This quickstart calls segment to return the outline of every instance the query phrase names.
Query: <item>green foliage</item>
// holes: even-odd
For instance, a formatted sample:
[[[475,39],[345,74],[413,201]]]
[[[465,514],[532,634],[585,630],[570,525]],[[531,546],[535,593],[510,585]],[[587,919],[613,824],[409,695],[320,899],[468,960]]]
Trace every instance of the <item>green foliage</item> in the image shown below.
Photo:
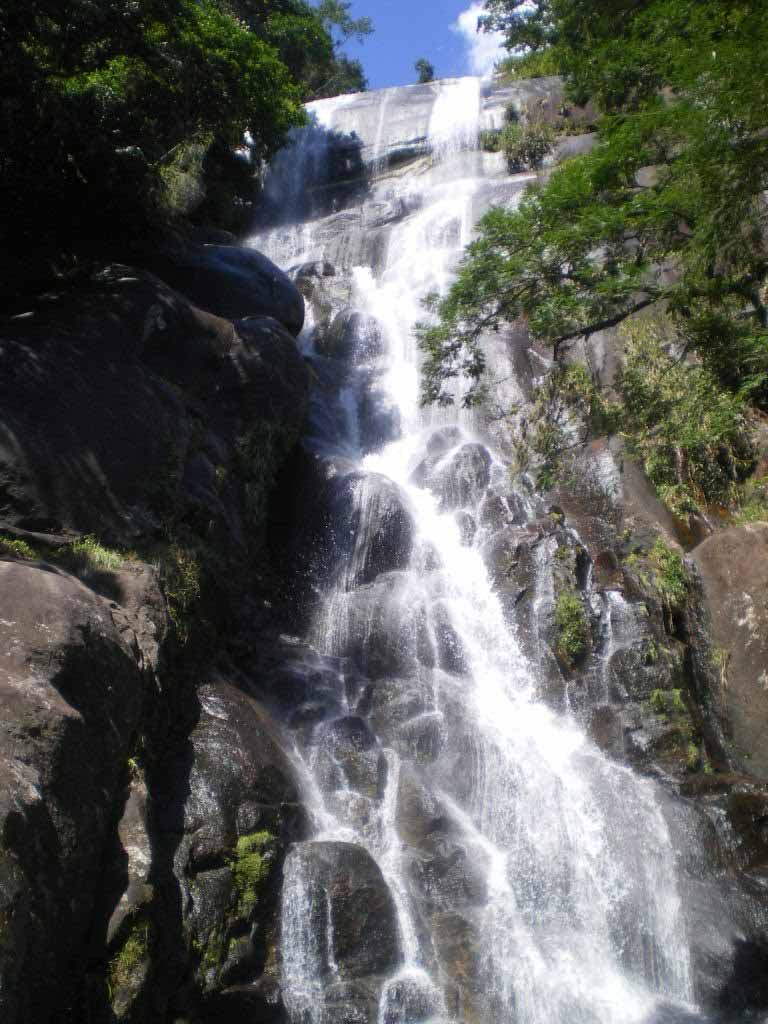
[[[276,151],[290,127],[302,123],[301,94],[273,46],[209,0],[79,0],[57,5],[34,0],[23,9],[3,13],[3,61],[0,67],[0,132],[5,142],[0,159],[2,178],[0,221],[3,249],[9,253],[8,274],[29,275],[28,257],[92,251],[143,239],[163,216],[172,220],[198,203],[200,153],[214,136],[228,147],[239,146],[246,128],[251,134],[257,159]],[[9,290],[14,282],[6,275]]]
[[[257,904],[274,858],[274,836],[266,830],[240,837],[237,842],[234,856],[229,860],[238,897],[238,913],[245,917],[249,917]]]
[[[450,293],[429,303],[434,319],[417,332],[426,356],[423,401],[453,401],[444,383],[459,375],[469,379],[463,402],[473,404],[484,398],[482,336],[524,316],[534,336],[551,343],[556,356],[576,337],[615,325],[632,313],[662,300],[684,341],[726,389],[765,403],[768,374],[768,321],[763,192],[768,182],[768,114],[762,98],[768,20],[758,14],[758,3],[715,0],[603,0],[543,0],[530,7],[517,0],[488,0],[486,26],[507,31],[509,48],[526,47],[537,52],[550,46],[567,75],[572,99],[595,98],[611,116],[602,119],[598,146],[555,169],[546,182],[532,184],[516,209],[491,209],[481,221]]]
[[[660,689],[652,690],[649,700],[650,707],[654,713],[665,718],[680,716],[687,716],[687,709],[682,698],[682,691],[679,689],[672,689],[668,690]]]
[[[649,553],[649,558],[654,567],[656,576],[656,583],[668,607],[673,610],[680,609],[686,602],[689,590],[689,580],[682,556],[667,545],[662,539],[658,537]]]
[[[539,168],[548,154],[554,149],[557,134],[552,126],[543,122],[521,123],[508,122],[502,129],[499,138],[499,149],[504,153],[510,172]]]
[[[511,55],[497,63],[495,71],[499,84],[507,84],[517,81],[553,76],[560,74],[560,68],[554,50],[549,49],[538,51],[531,51],[522,55]]]
[[[263,421],[252,428],[238,440],[236,451],[239,474],[245,490],[245,501],[251,527],[255,530],[262,530],[266,516],[269,497],[274,487],[278,470],[295,443],[296,437],[285,429],[281,424]]]
[[[586,614],[581,599],[574,591],[566,591],[560,595],[556,603],[555,612],[555,622],[557,630],[557,650],[564,662],[569,666],[573,666],[586,651],[588,646],[589,632]]]
[[[345,56],[341,51],[342,44],[352,37],[361,41],[374,30],[370,17],[353,18],[350,13],[351,3],[346,0],[323,0],[316,6],[301,0],[219,0],[221,6],[232,11],[251,31],[275,48],[281,59],[299,85],[305,100],[364,90],[367,84],[360,62]]]
[[[38,558],[33,548],[24,541],[19,539],[2,534],[0,534],[0,555],[9,555],[26,560],[32,560]]]
[[[429,61],[424,58],[418,58],[414,65],[414,69],[418,72],[418,84],[425,84],[433,81],[435,76],[434,66]]]
[[[621,331],[624,347],[624,363],[617,377],[616,390],[622,402],[619,426],[631,449],[642,461],[647,474],[661,497],[674,513],[683,515],[713,504],[727,506],[737,498],[737,484],[755,462],[747,423],[747,388],[734,392],[726,390],[708,367],[675,350],[675,337],[661,318],[644,317],[626,322]]]
[[[738,507],[734,517],[737,524],[744,524],[756,522],[768,522],[768,478],[762,477],[755,480],[749,480],[739,489]]]
[[[140,920],[132,926],[130,933],[118,953],[109,964],[108,975],[109,991],[113,993],[130,983],[135,972],[147,959],[149,951],[150,928],[148,920]]]

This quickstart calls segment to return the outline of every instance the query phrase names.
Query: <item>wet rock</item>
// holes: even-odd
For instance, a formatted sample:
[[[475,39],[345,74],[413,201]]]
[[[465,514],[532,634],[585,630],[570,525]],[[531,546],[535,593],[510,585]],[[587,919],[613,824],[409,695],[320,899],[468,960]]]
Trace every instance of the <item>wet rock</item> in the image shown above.
[[[456,520],[459,527],[462,544],[465,546],[471,546],[477,531],[477,525],[473,517],[468,512],[462,511],[456,512]]]
[[[371,583],[380,575],[406,568],[410,560],[413,538],[413,522],[411,513],[398,486],[381,474],[352,473],[345,477],[331,479],[322,500],[332,532],[325,539],[318,560],[331,571],[333,565],[346,563],[344,570],[348,587]]]
[[[470,850],[463,844],[441,833],[431,833],[421,845],[419,856],[413,858],[410,865],[410,877],[420,896],[420,905],[430,914],[438,910],[460,910],[464,907],[475,907],[487,901],[486,860],[475,850]]]
[[[167,900],[178,900],[182,910],[180,923],[201,990],[210,992],[247,980],[273,976],[276,969],[269,959],[275,942],[282,864],[289,844],[303,835],[306,827],[296,779],[279,730],[259,702],[219,677],[199,688],[200,717],[185,749],[171,752],[159,767],[154,792],[154,827],[155,871]],[[162,919],[158,943],[173,943],[173,917]]]
[[[317,349],[322,355],[339,359],[349,359],[353,357],[358,364],[377,359],[384,353],[385,343],[380,323],[372,315],[348,308],[338,313],[327,330],[319,338],[316,344]]]
[[[198,1011],[202,1024],[227,1024],[231,1021],[247,1021],[251,1024],[286,1024],[287,1018],[280,988],[276,981],[272,980],[266,983],[262,981],[255,984],[247,984],[231,986],[207,997]]]
[[[381,1024],[418,1024],[418,1022],[433,1020],[440,1009],[437,993],[428,983],[424,976],[418,976],[416,972],[407,973],[405,971],[386,983],[385,992],[382,997],[383,1005],[378,1017]]]
[[[332,277],[336,275],[336,270],[333,264],[327,261],[317,260],[298,265],[290,268],[289,274],[294,281],[298,281],[309,278],[321,279],[327,277]]]
[[[446,994],[447,1010],[454,1019],[474,1019],[481,1003],[481,981],[479,969],[483,939],[480,929],[470,917],[449,910],[431,915],[430,924],[438,960],[445,975],[451,980]]]
[[[373,975],[385,975],[394,969],[399,961],[397,918],[392,897],[376,863],[362,847],[343,842],[309,842],[295,846],[290,855],[290,874],[293,879],[299,878],[309,897],[308,913],[329,944],[328,955],[342,979],[364,978]],[[325,929],[330,918],[330,929]]]
[[[366,723],[358,716],[346,716],[329,724],[327,731],[327,750],[334,768],[343,773],[345,783],[361,794],[374,799],[381,797],[386,781],[386,762],[378,746],[376,738]]]
[[[749,772],[768,779],[768,524],[755,523],[718,532],[698,547],[691,556],[700,576],[705,604],[711,624],[711,647],[716,666],[715,680],[718,690],[708,694],[738,750],[748,757]]]
[[[489,485],[491,459],[487,450],[482,444],[470,443],[464,445],[446,460],[439,463],[427,479],[427,485],[439,498],[441,511],[475,506]]]
[[[638,701],[649,701],[654,691],[668,691],[685,687],[684,667],[685,647],[679,642],[667,639],[662,643],[653,638],[640,636],[636,643],[615,652],[608,661],[607,678],[612,699],[620,701],[627,698]]]
[[[407,574],[394,572],[381,574],[374,583],[360,587],[343,597],[337,604],[334,611],[343,642],[343,655],[350,657],[359,671],[373,680],[390,677],[408,677],[417,668],[417,645],[419,619],[414,613],[414,604],[411,598],[412,579]]]
[[[432,626],[437,648],[438,664],[444,671],[458,675],[466,674],[467,664],[461,640],[452,622],[449,608],[443,602],[436,602],[431,609]]]
[[[365,453],[376,449],[400,437],[400,413],[396,406],[392,406],[390,396],[370,383],[362,392],[358,406],[358,419],[361,450]]]

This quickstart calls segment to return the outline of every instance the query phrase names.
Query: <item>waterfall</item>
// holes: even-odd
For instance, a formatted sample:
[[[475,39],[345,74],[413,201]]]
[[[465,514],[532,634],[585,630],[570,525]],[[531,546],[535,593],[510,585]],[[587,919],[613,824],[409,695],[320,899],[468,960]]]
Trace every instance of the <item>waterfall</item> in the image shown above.
[[[642,1024],[664,1005],[695,1010],[686,924],[678,891],[676,857],[654,782],[609,759],[590,741],[573,713],[551,709],[539,698],[540,659],[525,656],[483,558],[492,501],[512,502],[506,466],[475,413],[418,407],[419,362],[413,335],[426,293],[445,291],[478,217],[492,202],[516,203],[526,176],[507,177],[499,161],[476,150],[483,109],[479,80],[457,80],[311,104],[319,125],[359,137],[376,176],[370,192],[339,212],[256,234],[251,242],[288,266],[326,260],[334,267],[325,329],[335,335],[354,321],[349,351],[330,360],[314,332],[306,344],[325,388],[309,434],[336,498],[332,557],[327,559],[309,639],[339,675],[336,708],[300,733],[296,749],[315,829],[310,839],[295,846],[285,864],[281,940],[284,997],[291,1024],[446,1022],[541,1024]],[[557,545],[539,544],[531,628],[538,632],[553,598],[548,568]],[[398,133],[409,144],[421,138],[432,160],[387,176],[388,156]],[[607,598],[607,658],[630,625],[618,598]],[[362,914],[359,935],[348,919],[352,905]],[[527,493],[516,504],[530,510]],[[334,417],[334,401],[347,412]]]

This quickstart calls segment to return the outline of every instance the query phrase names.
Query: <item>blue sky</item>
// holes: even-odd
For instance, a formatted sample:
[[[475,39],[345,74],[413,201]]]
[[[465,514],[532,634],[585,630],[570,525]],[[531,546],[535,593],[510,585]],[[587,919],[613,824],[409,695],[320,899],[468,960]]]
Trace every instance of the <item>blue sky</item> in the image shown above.
[[[413,64],[420,57],[424,57],[435,66],[436,77],[449,77],[484,72],[498,53],[498,39],[475,34],[476,16],[483,4],[469,0],[353,0],[351,12],[356,17],[367,15],[373,19],[375,32],[360,45],[351,40],[345,47],[347,54],[362,60],[371,89],[414,83],[417,77]],[[461,28],[456,24],[461,17]]]

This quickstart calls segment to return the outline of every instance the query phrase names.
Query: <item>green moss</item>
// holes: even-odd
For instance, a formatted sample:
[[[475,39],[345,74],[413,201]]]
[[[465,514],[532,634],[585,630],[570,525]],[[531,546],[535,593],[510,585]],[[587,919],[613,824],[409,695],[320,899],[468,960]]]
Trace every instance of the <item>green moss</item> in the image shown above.
[[[36,559],[37,555],[32,547],[24,541],[0,533],[0,555],[11,555],[23,559],[31,560]]]
[[[200,965],[205,971],[214,970],[222,964],[227,955],[227,944],[222,932],[214,929],[205,940],[198,937],[194,938],[192,944],[193,949],[200,959]]]
[[[587,619],[582,602],[576,593],[571,590],[560,595],[556,603],[555,616],[557,631],[557,647],[560,655],[567,665],[572,666],[586,652],[588,643],[588,626]]]
[[[129,984],[136,970],[147,960],[149,953],[149,939],[150,935],[149,922],[145,920],[135,924],[120,950],[110,963],[108,971],[108,978],[109,988],[112,993]]]
[[[261,831],[239,837],[237,842],[234,855],[230,860],[230,864],[234,882],[238,897],[238,911],[242,916],[249,917],[259,900],[260,894],[269,872],[274,855],[274,837],[269,831]]]
[[[651,709],[658,715],[664,718],[675,716],[687,716],[687,709],[682,698],[682,691],[678,689],[665,690],[661,689],[656,689],[650,695],[649,702]]]
[[[685,763],[688,771],[696,771],[700,764],[701,760],[701,755],[698,747],[694,742],[689,742],[686,749],[686,754]]]
[[[643,653],[645,665],[653,665],[658,662],[660,655],[659,646],[654,639],[650,639],[645,642]]]
[[[649,552],[649,557],[654,567],[657,585],[668,607],[672,609],[679,609],[684,605],[688,595],[689,582],[683,559],[680,554],[669,547],[662,539],[658,538]]]

